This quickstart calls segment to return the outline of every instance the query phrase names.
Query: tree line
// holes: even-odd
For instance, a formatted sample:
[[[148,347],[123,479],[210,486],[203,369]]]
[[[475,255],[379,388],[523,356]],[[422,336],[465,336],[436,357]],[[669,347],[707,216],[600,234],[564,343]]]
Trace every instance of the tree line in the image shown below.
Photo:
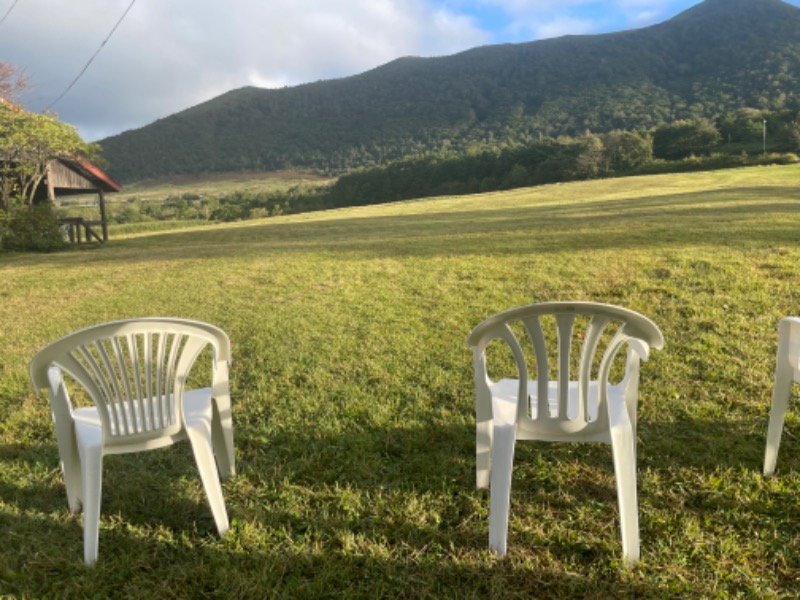
[[[400,161],[384,167],[360,170],[341,176],[327,192],[324,204],[332,207],[393,201],[428,196],[467,194],[568,181],[649,173],[718,168],[773,162],[796,161],[795,152],[800,152],[800,111],[765,112],[752,109],[742,109],[721,118],[716,122],[705,119],[684,120],[662,125],[651,131],[640,132],[620,130],[598,135],[587,132],[581,137],[543,138],[533,143],[452,156],[426,156]],[[768,138],[770,151],[785,153],[781,156],[766,154]]]

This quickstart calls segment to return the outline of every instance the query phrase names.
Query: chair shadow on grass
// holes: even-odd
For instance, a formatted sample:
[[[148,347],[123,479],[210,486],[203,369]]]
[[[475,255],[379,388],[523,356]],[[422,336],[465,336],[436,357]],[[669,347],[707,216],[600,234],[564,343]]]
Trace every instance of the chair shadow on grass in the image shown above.
[[[279,542],[275,547],[257,549],[242,556],[244,570],[290,597],[338,597],[391,598],[584,597],[641,596],[653,591],[642,581],[621,581],[617,569],[607,569],[599,578],[573,574],[575,564],[614,564],[620,556],[614,533],[608,536],[609,543],[595,549],[581,542],[578,536],[566,536],[501,560],[488,551],[488,493],[474,490],[474,427],[467,423],[450,425],[433,422],[389,427],[364,426],[350,429],[344,434],[323,434],[312,428],[287,428],[265,438],[260,434],[251,438],[247,428],[240,428],[236,446],[241,456],[238,476],[264,492],[258,503],[237,503],[235,518],[271,532],[268,537]],[[611,495],[607,519],[613,520],[614,485],[591,490],[577,486],[577,502],[595,494]],[[308,497],[307,502],[290,496],[299,491]],[[323,546],[318,555],[310,549]]]
[[[488,552],[488,493],[474,489],[474,429],[469,421],[447,425],[433,420],[382,428],[368,425],[329,435],[312,428],[285,427],[265,436],[243,424],[237,430],[238,475],[225,486],[226,505],[233,524],[229,539],[218,540],[189,449],[179,445],[163,451],[107,458],[104,481],[99,564],[119,565],[121,555],[131,568],[160,572],[158,564],[145,567],[155,556],[173,566],[159,575],[188,581],[191,594],[193,575],[205,586],[227,581],[231,569],[280,597],[435,597],[530,597],[543,596],[620,597],[647,596],[659,592],[642,577],[621,578],[615,566],[619,559],[616,493],[608,445],[519,443],[512,492],[512,530],[508,557],[499,560]],[[649,530],[647,514],[679,511],[682,518],[715,518],[721,527],[737,527],[749,509],[767,527],[774,515],[800,524],[800,511],[792,490],[758,492],[759,500],[743,500],[727,489],[696,489],[691,486],[722,470],[742,478],[759,471],[764,437],[749,424],[733,420],[720,423],[687,419],[673,422],[639,422],[639,467],[677,483],[668,499],[640,484],[644,568],[661,532]],[[11,533],[3,569],[12,576],[10,590],[33,597],[54,592],[36,573],[72,573],[82,562],[81,518],[69,517],[60,476],[52,476],[59,461],[55,444],[0,446],[0,458],[42,475],[31,487],[0,483],[1,502],[20,507],[17,513],[0,515],[2,526]],[[790,474],[800,470],[797,441],[785,438],[778,467]],[[559,532],[539,531],[529,526],[543,515],[559,524]],[[675,550],[677,558],[694,553],[689,545]],[[558,470],[575,474],[559,482]],[[80,571],[78,577],[93,578],[92,571]],[[183,481],[181,490],[171,488],[173,481]],[[187,495],[186,480],[196,489]],[[129,526],[145,529],[138,536]]]
[[[151,533],[158,531],[158,537],[180,537],[186,534],[211,539],[217,538],[217,530],[203,491],[188,443],[149,453],[105,456],[104,461],[99,560],[106,554],[117,555],[136,545],[145,535],[136,533],[136,529]],[[0,462],[14,466],[25,474],[31,483],[27,485],[13,482],[7,477],[0,478],[0,502],[14,510],[0,512],[0,528],[12,533],[4,536],[4,551],[15,558],[9,568],[13,571],[22,564],[30,568],[42,555],[72,569],[83,563],[82,513],[70,513],[60,468],[57,447],[53,444],[17,444],[0,446]],[[22,478],[15,473],[14,479],[18,481]]]
[[[379,520],[376,512],[364,519],[348,518],[320,504],[308,523],[270,494],[280,494],[282,484],[301,485],[313,496],[320,483],[302,460],[303,472],[284,471],[285,480],[272,486],[256,511],[237,501],[237,488],[243,481],[252,484],[264,477],[269,456],[248,460],[246,439],[242,441],[241,473],[230,484],[226,500],[234,525],[228,540],[215,537],[213,519],[202,501],[194,502],[176,493],[149,498],[154,488],[166,488],[174,478],[196,477],[191,452],[176,452],[180,445],[163,452],[107,457],[98,563],[92,568],[83,567],[81,517],[69,514],[60,477],[53,473],[59,461],[55,444],[1,446],[0,458],[39,475],[37,482],[25,487],[6,482],[0,484],[1,503],[19,508],[13,512],[0,512],[0,524],[5,532],[0,571],[3,592],[28,597],[69,595],[70,590],[98,596],[123,596],[126,584],[140,596],[161,593],[170,579],[190,598],[214,589],[231,591],[229,597],[253,597],[229,588],[232,570],[248,582],[248,589],[261,589],[265,597],[361,597],[365,598],[472,597],[526,597],[538,587],[563,596],[569,591],[595,594],[608,589],[634,596],[648,589],[640,582],[621,584],[612,572],[600,580],[546,568],[533,569],[521,562],[494,560],[485,550],[482,524],[478,540],[468,526],[446,519],[467,508],[470,523],[474,491],[449,487],[455,471],[469,471],[469,458],[452,460],[445,477],[417,475],[412,455],[438,448],[429,438],[434,434],[447,445],[469,433],[468,427],[451,427],[447,432],[433,426],[417,430],[408,427],[393,433],[370,431],[349,438],[364,453],[366,445],[377,443],[377,462],[396,462],[384,484],[377,475],[368,479],[370,489],[388,494],[444,494],[456,511],[435,523],[403,522],[401,515],[392,522]],[[340,485],[363,490],[364,472],[346,470],[347,461],[342,459]],[[247,526],[269,530],[258,547],[248,547]],[[412,437],[408,452],[399,452],[391,436]],[[363,546],[383,545],[387,552],[371,552]],[[124,578],[110,574],[123,569]],[[138,535],[130,526],[145,528]],[[164,540],[169,529],[173,540]],[[199,534],[192,522],[200,523]],[[324,497],[323,504],[336,499]]]
[[[363,497],[410,496],[432,499],[432,510],[439,520],[434,524],[395,523],[394,542],[423,548],[434,544],[482,549],[486,546],[488,494],[474,487],[474,430],[470,424],[444,425],[434,423],[385,429],[364,428],[327,436],[316,430],[284,430],[267,439],[249,440],[247,432],[241,432],[237,444],[242,456],[242,475],[270,487],[281,481],[316,492],[327,502],[332,490],[345,489]],[[692,488],[698,480],[709,480],[726,471],[736,482],[760,477],[765,437],[748,423],[734,422],[679,422],[639,424],[639,470],[649,470],[663,479],[676,480],[684,490],[682,510],[708,512],[738,502],[734,490],[718,489],[711,500],[705,490]],[[519,503],[533,499],[549,512],[570,511],[585,505],[603,506],[601,516],[616,528],[616,494],[610,446],[599,444],[553,444],[525,442],[518,444],[512,495]],[[254,520],[266,518],[287,531],[322,526],[353,528],[369,536],[393,537],[379,510],[368,518],[351,517],[344,508],[328,523],[303,523],[301,516],[281,510],[278,487],[272,492],[277,498],[251,515]],[[613,532],[605,560],[617,560],[618,540]],[[640,504],[661,500],[640,483]],[[800,468],[799,462],[788,458],[797,444],[791,443],[784,448],[787,458],[785,469]],[[553,474],[563,467],[578,472],[576,477],[561,481]],[[585,548],[563,549],[567,562],[586,553]]]

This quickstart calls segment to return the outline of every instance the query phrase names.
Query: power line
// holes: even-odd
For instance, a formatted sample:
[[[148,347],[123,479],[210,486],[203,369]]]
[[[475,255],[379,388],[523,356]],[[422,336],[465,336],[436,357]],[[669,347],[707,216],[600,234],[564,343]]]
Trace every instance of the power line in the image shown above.
[[[9,15],[17,4],[19,0],[14,0],[14,1],[11,6],[0,20],[0,26],[4,22]]]
[[[132,0],[128,7],[103,41],[80,72],[59,97],[44,109],[46,111],[50,109],[62,99],[72,88],[83,75],[96,57],[122,22],[137,0]]]

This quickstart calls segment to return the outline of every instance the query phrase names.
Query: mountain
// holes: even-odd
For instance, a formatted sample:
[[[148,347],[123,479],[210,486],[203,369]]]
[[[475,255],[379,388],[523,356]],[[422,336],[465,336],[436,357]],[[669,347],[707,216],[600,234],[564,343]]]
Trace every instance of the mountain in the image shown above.
[[[100,141],[112,177],[124,182],[168,175],[245,170],[273,170],[291,167],[314,168],[337,172],[359,166],[386,163],[408,155],[449,149],[459,151],[553,136],[652,127],[659,123],[694,117],[713,117],[741,108],[800,108],[800,9],[779,0],[706,0],[667,21],[647,28],[601,35],[570,36],[527,43],[479,47],[452,56],[432,58],[405,57],[352,77],[272,90],[245,87],[142,127]]]

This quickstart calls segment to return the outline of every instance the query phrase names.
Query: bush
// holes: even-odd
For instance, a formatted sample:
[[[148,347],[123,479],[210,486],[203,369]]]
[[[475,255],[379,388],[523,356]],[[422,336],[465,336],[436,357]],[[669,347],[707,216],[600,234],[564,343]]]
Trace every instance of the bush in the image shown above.
[[[0,213],[0,249],[8,251],[26,251],[51,252],[65,248],[66,244],[56,216],[50,204],[41,204],[33,207],[24,206],[12,208],[6,213]]]
[[[773,164],[784,165],[795,164],[800,162],[800,157],[796,154],[791,152],[787,152],[776,155],[773,155]]]

